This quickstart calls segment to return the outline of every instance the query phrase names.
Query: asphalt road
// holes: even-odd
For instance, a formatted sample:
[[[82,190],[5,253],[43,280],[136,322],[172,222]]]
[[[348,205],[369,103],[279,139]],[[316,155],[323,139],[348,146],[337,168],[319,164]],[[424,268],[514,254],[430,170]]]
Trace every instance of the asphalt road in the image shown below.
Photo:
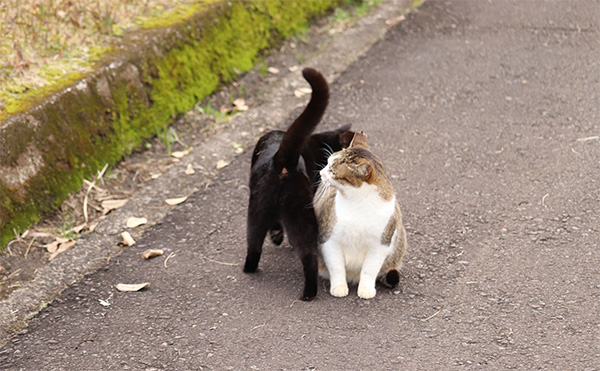
[[[375,300],[359,300],[353,287],[348,298],[338,299],[321,290],[313,303],[296,301],[302,286],[301,264],[285,242],[281,248],[266,244],[258,275],[242,274],[250,150],[221,171],[210,187],[196,193],[152,228],[131,248],[68,290],[33,319],[28,329],[15,337],[0,352],[0,367],[12,370],[138,370],[258,369],[329,370],[365,369],[444,370],[453,368],[587,370],[600,369],[600,100],[600,3],[596,1],[429,1],[397,26],[331,85],[331,103],[321,128],[331,128],[349,122],[369,135],[370,145],[385,163],[404,214],[409,246],[398,289],[379,288]],[[113,284],[149,281],[152,286],[135,294],[115,292]],[[147,248],[166,248],[175,254],[145,262],[138,255]]]

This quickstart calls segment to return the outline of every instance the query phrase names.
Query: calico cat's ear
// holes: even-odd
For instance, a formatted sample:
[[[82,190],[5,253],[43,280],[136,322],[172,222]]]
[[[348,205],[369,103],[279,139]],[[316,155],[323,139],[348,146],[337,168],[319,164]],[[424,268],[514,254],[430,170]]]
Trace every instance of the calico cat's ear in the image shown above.
[[[368,162],[362,162],[356,166],[356,171],[359,178],[366,182],[370,181],[373,175],[373,166]]]
[[[367,135],[362,131],[355,133],[353,138],[349,146],[350,147],[361,147],[368,148],[366,141]]]

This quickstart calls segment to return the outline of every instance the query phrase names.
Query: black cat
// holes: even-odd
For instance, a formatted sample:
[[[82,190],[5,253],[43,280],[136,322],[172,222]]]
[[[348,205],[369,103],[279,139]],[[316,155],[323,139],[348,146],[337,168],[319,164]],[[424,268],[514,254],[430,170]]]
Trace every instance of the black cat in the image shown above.
[[[301,300],[311,300],[317,295],[318,265],[318,225],[312,204],[313,196],[319,181],[319,170],[326,165],[328,155],[348,146],[354,134],[350,129],[350,125],[346,125],[336,130],[311,135],[324,113],[328,103],[329,91],[327,82],[319,72],[311,68],[306,68],[301,72],[312,88],[312,95],[309,103],[301,114],[286,131],[270,131],[260,138],[254,150],[251,164],[250,183],[250,193],[247,222],[247,255],[243,272],[251,273],[257,270],[266,233],[270,232],[271,240],[278,245],[283,241],[284,229],[290,243],[299,254],[303,266],[305,283]]]

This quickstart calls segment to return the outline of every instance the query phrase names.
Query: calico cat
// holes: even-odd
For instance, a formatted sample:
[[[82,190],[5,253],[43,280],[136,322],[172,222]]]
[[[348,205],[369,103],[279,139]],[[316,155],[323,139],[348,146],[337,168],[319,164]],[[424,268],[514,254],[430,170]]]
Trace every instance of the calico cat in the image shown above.
[[[336,130],[311,135],[324,113],[328,103],[329,91],[327,82],[319,72],[309,67],[302,71],[304,77],[312,87],[311,99],[305,109],[286,131],[271,131],[262,136],[257,143],[252,156],[250,179],[250,192],[247,221],[247,254],[243,270],[247,273],[255,272],[258,266],[266,233],[270,233],[271,240],[278,246],[284,239],[284,229],[290,243],[299,254],[303,267],[305,281],[301,300],[311,300],[317,295],[318,267],[318,225],[312,204],[313,196],[319,181],[319,170],[326,164],[327,154],[347,147],[354,134],[348,124]]]
[[[356,133],[349,147],[330,156],[327,166],[320,171],[322,181],[316,193],[314,206],[319,224],[319,274],[331,282],[330,292],[333,296],[342,297],[348,295],[348,282],[354,283],[358,282],[358,296],[364,299],[373,298],[376,294],[376,279],[380,279],[384,285],[394,287],[399,281],[399,270],[407,246],[405,230],[402,223],[402,215],[390,182],[380,159],[369,150],[364,133]]]

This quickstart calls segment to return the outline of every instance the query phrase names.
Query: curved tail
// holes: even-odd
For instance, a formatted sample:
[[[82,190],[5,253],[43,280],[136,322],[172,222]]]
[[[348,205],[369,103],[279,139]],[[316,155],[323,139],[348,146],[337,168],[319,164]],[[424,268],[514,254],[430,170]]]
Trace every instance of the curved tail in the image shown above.
[[[311,98],[308,104],[300,115],[292,124],[285,133],[278,150],[274,156],[273,161],[275,171],[279,173],[284,169],[290,170],[296,168],[302,147],[305,142],[312,133],[320,121],[327,107],[329,98],[329,92],[328,85],[323,75],[314,69],[310,68],[305,68],[302,72],[303,76],[311,86],[312,90]]]

